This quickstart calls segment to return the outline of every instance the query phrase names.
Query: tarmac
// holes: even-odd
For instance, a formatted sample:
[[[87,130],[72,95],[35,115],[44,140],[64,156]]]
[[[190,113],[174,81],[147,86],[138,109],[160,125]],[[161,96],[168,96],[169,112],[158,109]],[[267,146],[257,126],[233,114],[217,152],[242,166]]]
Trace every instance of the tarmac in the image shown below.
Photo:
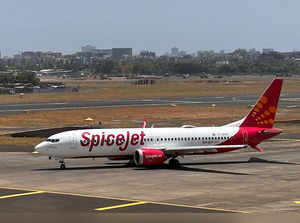
[[[137,99],[108,100],[89,100],[79,101],[57,102],[44,102],[24,103],[2,104],[0,106],[0,114],[11,114],[18,113],[26,111],[40,111],[55,110],[78,109],[84,109],[107,108],[112,107],[147,106],[169,106],[170,104],[183,105],[201,105],[205,106],[216,105],[248,105],[255,104],[259,96],[260,95],[222,95],[220,96],[212,96],[190,97],[179,97],[159,98]],[[292,107],[290,108],[300,107],[300,93],[291,93],[289,94],[282,94],[280,100],[280,106],[285,107]]]
[[[167,165],[151,168],[143,168],[127,165],[126,161],[110,161],[106,159],[94,159],[66,160],[67,170],[60,170],[57,160],[50,160],[46,157],[32,156],[30,147],[0,147],[0,209],[2,213],[56,213],[91,213],[95,214],[110,213],[204,213],[246,214],[251,213],[298,213],[300,209],[300,140],[288,140],[267,142],[260,145],[266,152],[260,153],[249,148],[228,153],[206,156],[187,156],[181,160],[182,166],[177,169],[169,169]]]

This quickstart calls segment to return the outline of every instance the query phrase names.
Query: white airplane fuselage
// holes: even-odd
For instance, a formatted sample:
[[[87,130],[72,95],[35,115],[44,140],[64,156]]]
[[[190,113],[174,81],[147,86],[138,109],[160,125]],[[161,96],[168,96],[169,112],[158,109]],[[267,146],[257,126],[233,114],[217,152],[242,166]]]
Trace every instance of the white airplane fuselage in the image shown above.
[[[196,127],[192,128],[140,128],[118,129],[93,129],[69,131],[57,134],[52,136],[48,140],[43,142],[36,147],[40,154],[60,158],[110,157],[117,156],[132,156],[137,149],[148,148],[154,148],[158,149],[195,146],[207,146],[218,145],[226,141],[234,136],[239,131],[239,127]],[[216,152],[218,151],[211,150],[208,152]]]

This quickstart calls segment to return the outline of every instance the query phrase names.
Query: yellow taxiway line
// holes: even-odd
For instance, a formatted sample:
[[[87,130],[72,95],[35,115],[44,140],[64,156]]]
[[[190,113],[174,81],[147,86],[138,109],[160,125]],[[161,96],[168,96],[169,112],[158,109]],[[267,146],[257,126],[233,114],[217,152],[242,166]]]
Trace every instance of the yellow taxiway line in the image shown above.
[[[101,208],[97,208],[93,210],[99,211],[103,211],[107,210],[120,208],[132,206],[140,205],[148,203],[149,202],[141,201],[140,202],[130,203],[118,205],[105,207]]]
[[[12,198],[17,197],[31,195],[36,194],[40,194],[45,192],[43,191],[33,191],[35,192],[30,192],[22,193],[14,194],[2,196],[0,196],[0,199]]]
[[[295,204],[300,204],[300,201],[294,201]]]
[[[197,206],[181,204],[168,203],[164,202],[157,202],[151,201],[153,202],[147,202],[149,203],[161,205],[172,206],[177,207],[192,208],[206,210],[217,211],[228,212],[237,213],[248,214],[251,212],[236,210],[227,209],[217,208],[212,208],[204,206]]]
[[[44,190],[43,192],[45,193],[58,194],[83,197],[106,199],[117,200],[122,201],[133,202],[135,203],[127,203],[129,204],[133,204],[138,205],[143,203],[141,202],[144,202],[148,204],[154,204],[172,206],[182,207],[191,208],[195,208],[205,210],[211,210],[227,212],[236,213],[248,214],[252,212],[237,210],[228,209],[216,208],[212,208],[204,206],[197,206],[181,204],[169,203],[165,202],[145,201],[138,200],[132,199],[120,198],[108,196],[102,196],[74,193],[60,192],[56,191]],[[26,188],[6,187],[0,186],[0,189],[7,189],[22,190],[26,190],[30,191],[31,190]],[[133,206],[135,205],[131,205],[129,206]]]

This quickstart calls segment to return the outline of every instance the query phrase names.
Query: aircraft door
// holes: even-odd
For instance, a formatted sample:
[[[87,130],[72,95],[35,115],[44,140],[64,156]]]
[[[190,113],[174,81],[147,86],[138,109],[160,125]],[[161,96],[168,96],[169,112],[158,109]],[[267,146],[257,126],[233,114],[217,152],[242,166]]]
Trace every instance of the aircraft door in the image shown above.
[[[70,139],[69,144],[69,148],[73,150],[77,148],[76,145],[76,138],[77,132],[70,132],[70,136],[69,134]]]

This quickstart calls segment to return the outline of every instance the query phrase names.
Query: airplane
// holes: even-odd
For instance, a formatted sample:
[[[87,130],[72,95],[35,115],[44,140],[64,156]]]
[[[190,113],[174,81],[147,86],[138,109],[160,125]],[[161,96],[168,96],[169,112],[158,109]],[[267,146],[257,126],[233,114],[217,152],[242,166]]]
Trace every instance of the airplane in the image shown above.
[[[180,166],[180,161],[176,158],[188,155],[206,155],[222,153],[250,147],[263,153],[263,149],[257,146],[263,141],[278,135],[283,131],[273,127],[278,103],[283,82],[283,79],[276,78],[260,97],[255,105],[251,109],[247,116],[240,120],[220,127],[198,127],[190,125],[185,125],[181,127],[165,128],[147,128],[145,119],[141,128],[103,129],[89,129],[69,131],[64,132],[53,135],[35,147],[35,152],[49,157],[59,161],[61,170],[66,168],[64,159],[91,158],[105,157],[113,160],[128,160],[138,166],[144,166],[144,167],[163,164],[166,160],[171,168],[176,168]]]

